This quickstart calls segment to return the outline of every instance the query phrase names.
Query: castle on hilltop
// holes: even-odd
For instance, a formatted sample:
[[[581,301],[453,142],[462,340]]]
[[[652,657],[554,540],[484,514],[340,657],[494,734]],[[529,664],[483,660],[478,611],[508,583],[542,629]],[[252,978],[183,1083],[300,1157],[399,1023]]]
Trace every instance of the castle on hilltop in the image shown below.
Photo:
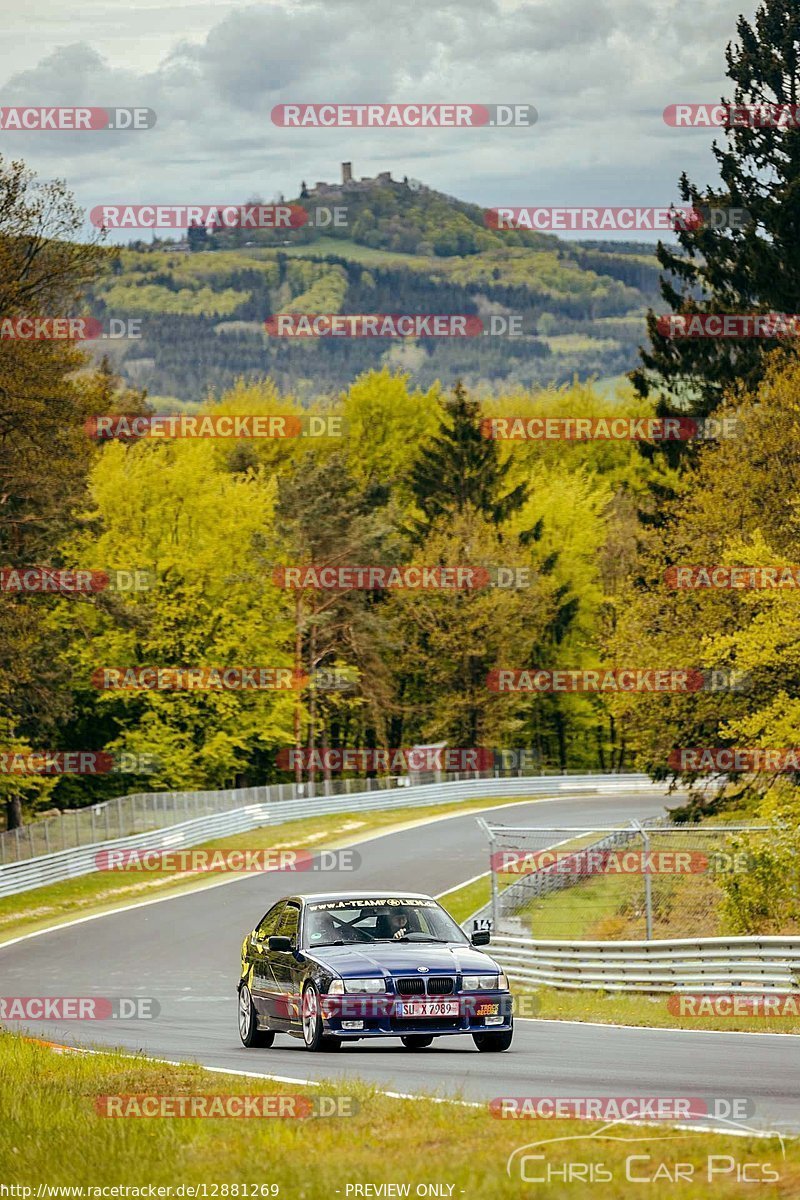
[[[340,183],[328,183],[324,181],[318,181],[310,189],[304,180],[301,185],[300,199],[341,199],[346,194],[368,191],[372,186],[410,186],[408,177],[404,176],[402,182],[393,180],[390,171],[381,172],[373,178],[369,177],[362,177],[359,181],[353,178],[351,162],[342,162],[341,167],[342,177]]]

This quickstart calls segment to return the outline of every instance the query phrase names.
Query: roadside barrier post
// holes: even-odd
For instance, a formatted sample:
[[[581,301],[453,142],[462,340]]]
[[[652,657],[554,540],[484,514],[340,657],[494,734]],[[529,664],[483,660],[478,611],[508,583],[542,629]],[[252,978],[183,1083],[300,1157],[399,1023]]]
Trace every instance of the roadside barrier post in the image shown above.
[[[499,913],[497,874],[494,868],[494,852],[495,834],[488,824],[481,818],[477,818],[477,823],[483,830],[489,841],[489,848],[491,896],[491,910],[492,932],[498,931],[498,911]]]
[[[643,842],[644,864],[644,885],[646,930],[645,937],[647,941],[652,940],[652,884],[650,868],[650,839],[642,824],[636,820],[631,822],[640,832]]]

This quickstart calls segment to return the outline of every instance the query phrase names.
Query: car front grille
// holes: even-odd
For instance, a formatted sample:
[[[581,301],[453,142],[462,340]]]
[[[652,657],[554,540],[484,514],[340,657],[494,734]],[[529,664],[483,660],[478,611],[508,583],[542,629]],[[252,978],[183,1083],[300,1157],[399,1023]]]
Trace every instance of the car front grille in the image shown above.
[[[396,980],[396,986],[399,994],[404,995],[420,995],[425,993],[425,984],[423,979],[419,975],[414,977],[400,978]]]
[[[396,980],[396,987],[399,995],[422,995],[426,994],[438,996],[452,994],[455,990],[455,979],[450,976],[431,976],[424,979],[421,975],[411,977],[401,977]]]

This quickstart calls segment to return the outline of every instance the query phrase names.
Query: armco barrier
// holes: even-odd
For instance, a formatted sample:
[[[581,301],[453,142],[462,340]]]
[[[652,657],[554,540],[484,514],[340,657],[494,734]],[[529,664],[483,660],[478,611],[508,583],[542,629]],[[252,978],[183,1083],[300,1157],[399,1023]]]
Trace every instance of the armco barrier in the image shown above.
[[[96,858],[101,851],[140,848],[173,850],[190,847],[222,836],[250,831],[267,823],[269,814],[265,806],[252,805],[243,808],[192,820],[150,833],[139,834],[6,865],[0,869],[0,896],[14,894],[52,883],[92,873],[97,870]]]
[[[574,990],[594,989],[654,993],[683,991],[698,993],[729,992],[756,994],[796,991],[800,997],[800,937],[748,936],[729,938],[673,939],[654,941],[578,942],[542,941],[510,936],[492,937],[490,952],[514,983]]]
[[[0,896],[13,894],[92,872],[95,868],[95,857],[100,850],[142,846],[152,849],[187,847],[230,833],[242,832],[263,825],[280,824],[293,819],[337,813],[429,806],[478,798],[497,800],[565,794],[604,795],[616,792],[665,792],[664,785],[654,785],[645,775],[608,775],[472,778],[400,788],[367,790],[352,794],[319,796],[270,802],[271,788],[251,788],[225,793],[226,797],[241,796],[241,807],[124,838],[111,839],[71,849],[0,865]],[[237,821],[251,821],[237,826]],[[193,839],[176,841],[172,838]]]
[[[308,800],[314,797],[329,799],[371,792],[407,794],[410,785],[481,779],[510,778],[511,774],[494,771],[455,774],[431,773],[428,778],[382,776],[361,780],[354,778],[318,778],[314,781],[282,783],[243,788],[212,791],[138,793],[120,796],[92,805],[61,812],[0,833],[0,866],[15,862],[164,828],[193,819],[229,811],[257,803],[269,805]],[[565,773],[552,771],[541,775],[514,773],[517,778],[563,778]],[[587,778],[576,773],[575,778]]]

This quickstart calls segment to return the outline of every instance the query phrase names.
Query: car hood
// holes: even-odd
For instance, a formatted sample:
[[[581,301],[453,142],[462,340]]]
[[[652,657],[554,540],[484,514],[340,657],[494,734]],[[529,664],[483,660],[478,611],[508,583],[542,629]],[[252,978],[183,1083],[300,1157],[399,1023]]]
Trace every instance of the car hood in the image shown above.
[[[450,944],[402,943],[393,942],[365,945],[350,945],[309,948],[309,956],[330,967],[336,974],[351,977],[389,974],[396,975],[417,973],[419,967],[427,968],[426,973],[497,973],[501,969],[489,956],[470,946],[457,943]]]

